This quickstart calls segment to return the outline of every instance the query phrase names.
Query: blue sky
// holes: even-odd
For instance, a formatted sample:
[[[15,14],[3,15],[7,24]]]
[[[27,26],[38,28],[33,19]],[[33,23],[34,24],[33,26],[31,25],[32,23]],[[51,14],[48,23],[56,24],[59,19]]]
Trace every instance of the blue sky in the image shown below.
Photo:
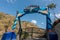
[[[45,30],[46,26],[46,16],[45,16],[41,14],[35,13],[33,14],[26,14],[25,16],[21,17],[22,22],[23,21],[27,21],[35,24],[40,28],[44,28]]]
[[[22,11],[26,7],[30,5],[38,5],[42,7],[46,7],[46,5],[47,5],[49,4],[52,3],[52,2],[56,4],[56,7],[54,11],[56,14],[59,14],[60,13],[60,0],[0,0],[0,12],[3,12],[7,14],[10,14],[14,16],[16,15],[16,11],[18,10],[19,12]],[[41,16],[41,15],[40,16],[37,16],[38,14],[34,14],[34,15],[30,16],[31,18],[30,20],[27,20],[27,18],[26,19],[22,18],[22,20],[27,20],[27,21],[36,20],[37,21],[37,25],[39,25],[42,26],[42,28],[45,28],[45,25],[46,25],[46,19],[45,19],[45,16],[44,16],[43,15]],[[53,22],[54,16],[53,16],[53,12],[52,11],[50,11],[52,16],[51,16],[51,18]],[[38,20],[38,18],[40,17],[41,20]],[[34,16],[35,15],[35,17]],[[44,18],[44,20],[43,19]],[[26,17],[26,16],[25,16]],[[36,16],[37,16],[37,17]],[[33,18],[32,17],[33,17]],[[42,25],[43,24],[43,25]]]

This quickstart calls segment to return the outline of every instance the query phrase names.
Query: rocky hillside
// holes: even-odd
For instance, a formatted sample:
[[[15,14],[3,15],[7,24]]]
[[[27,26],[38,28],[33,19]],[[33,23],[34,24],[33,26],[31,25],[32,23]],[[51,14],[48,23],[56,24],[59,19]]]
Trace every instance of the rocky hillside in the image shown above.
[[[40,37],[41,37],[45,34],[45,30],[40,28],[36,25],[30,22],[23,21],[21,22],[23,31],[25,31],[29,33],[29,37],[27,38],[31,38],[33,35],[33,38]]]
[[[11,29],[9,28],[13,25],[13,21],[15,17],[7,14],[5,14],[2,12],[0,12],[0,34],[1,36],[3,32],[4,34],[5,26],[9,27],[8,28],[9,31]]]
[[[5,31],[7,25],[8,30],[7,28],[7,31],[11,31],[11,28],[14,22],[15,17],[7,14],[5,14],[2,12],[0,12],[0,35],[2,35]],[[38,26],[32,23],[25,21],[21,21],[21,24],[23,31],[27,31],[28,33],[28,31],[31,32],[31,28],[33,28],[33,31],[40,33],[45,33],[45,30],[44,30],[40,28],[39,30]],[[17,26],[15,30],[15,32],[18,32],[18,27],[19,29],[18,23]],[[34,35],[36,35],[35,33]],[[27,27],[27,30],[26,29]],[[40,34],[39,33],[39,35],[40,35]]]

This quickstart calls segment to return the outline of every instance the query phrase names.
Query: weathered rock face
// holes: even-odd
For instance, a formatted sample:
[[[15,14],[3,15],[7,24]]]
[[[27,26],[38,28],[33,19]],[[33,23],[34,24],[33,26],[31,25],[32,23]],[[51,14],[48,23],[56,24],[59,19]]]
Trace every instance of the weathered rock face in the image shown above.
[[[11,31],[12,29],[11,28],[14,22],[15,17],[10,15],[12,15],[4,14],[4,13],[0,12],[0,35],[3,35],[4,32],[5,32],[6,28],[7,28],[7,31]],[[45,30],[38,27],[38,26],[32,23],[26,21],[21,21],[21,27],[22,27],[23,31],[29,32],[30,35],[32,34],[30,32],[32,32],[32,29],[33,29],[33,36],[34,38],[39,36],[40,37],[40,36],[44,35],[45,32]],[[19,25],[17,24],[17,26],[16,28],[15,31],[17,33],[18,32]],[[42,34],[40,34],[41,32]],[[6,26],[8,26],[6,27]],[[8,28],[7,27],[8,27]],[[35,33],[34,33],[35,32]]]
[[[53,28],[56,32],[58,35],[58,40],[60,40],[60,19],[56,19],[58,20],[55,20],[53,24]]]
[[[59,23],[55,26],[55,30],[58,35],[58,40],[60,40],[60,23]]]
[[[28,32],[30,36],[29,37],[37,38],[41,37],[45,34],[45,30],[38,28],[32,27],[28,27],[30,28],[26,28],[26,32]]]
[[[8,28],[7,30],[11,30],[11,28],[9,28],[13,25],[13,21],[15,17],[7,14],[5,14],[2,12],[0,12],[0,35],[2,35],[5,31],[5,26],[9,27]]]
[[[40,28],[36,25],[32,23],[24,21],[22,21],[22,27],[23,31],[25,31],[29,33],[29,38],[33,37],[34,38],[42,37],[45,33],[45,30]]]

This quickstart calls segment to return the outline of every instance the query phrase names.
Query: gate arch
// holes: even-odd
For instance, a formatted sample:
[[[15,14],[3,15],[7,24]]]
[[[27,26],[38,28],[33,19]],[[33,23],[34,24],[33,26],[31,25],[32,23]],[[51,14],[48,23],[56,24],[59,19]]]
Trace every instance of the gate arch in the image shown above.
[[[17,22],[18,19],[19,23],[19,38],[20,36],[19,40],[21,39],[21,33],[22,31],[20,18],[27,14],[32,13],[38,13],[46,16],[46,30],[49,31],[47,30],[52,30],[52,27],[50,17],[50,13],[49,13],[47,8],[43,7],[38,8],[40,7],[39,6],[33,5],[31,6],[30,6],[25,9],[24,10],[22,15],[21,15],[17,12],[16,20],[14,21],[14,25],[12,26],[12,30],[14,30],[16,26]],[[21,11],[21,13],[22,13],[22,12]]]

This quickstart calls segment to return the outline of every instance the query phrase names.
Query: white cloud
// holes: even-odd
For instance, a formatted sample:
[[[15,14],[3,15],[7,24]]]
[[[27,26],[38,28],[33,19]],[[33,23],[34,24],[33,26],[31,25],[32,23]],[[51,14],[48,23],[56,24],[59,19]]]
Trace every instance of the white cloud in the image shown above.
[[[6,1],[9,3],[9,0]]]
[[[11,3],[13,3],[17,0],[11,0]]]
[[[16,2],[16,0],[7,0],[8,3],[12,3]]]
[[[58,18],[60,18],[60,14],[56,14],[54,15]]]
[[[43,0],[46,1],[53,1],[51,0]]]
[[[53,0],[48,0],[51,1]]]
[[[38,22],[35,20],[30,21],[35,24]]]
[[[45,23],[42,22],[41,24],[43,25]]]

